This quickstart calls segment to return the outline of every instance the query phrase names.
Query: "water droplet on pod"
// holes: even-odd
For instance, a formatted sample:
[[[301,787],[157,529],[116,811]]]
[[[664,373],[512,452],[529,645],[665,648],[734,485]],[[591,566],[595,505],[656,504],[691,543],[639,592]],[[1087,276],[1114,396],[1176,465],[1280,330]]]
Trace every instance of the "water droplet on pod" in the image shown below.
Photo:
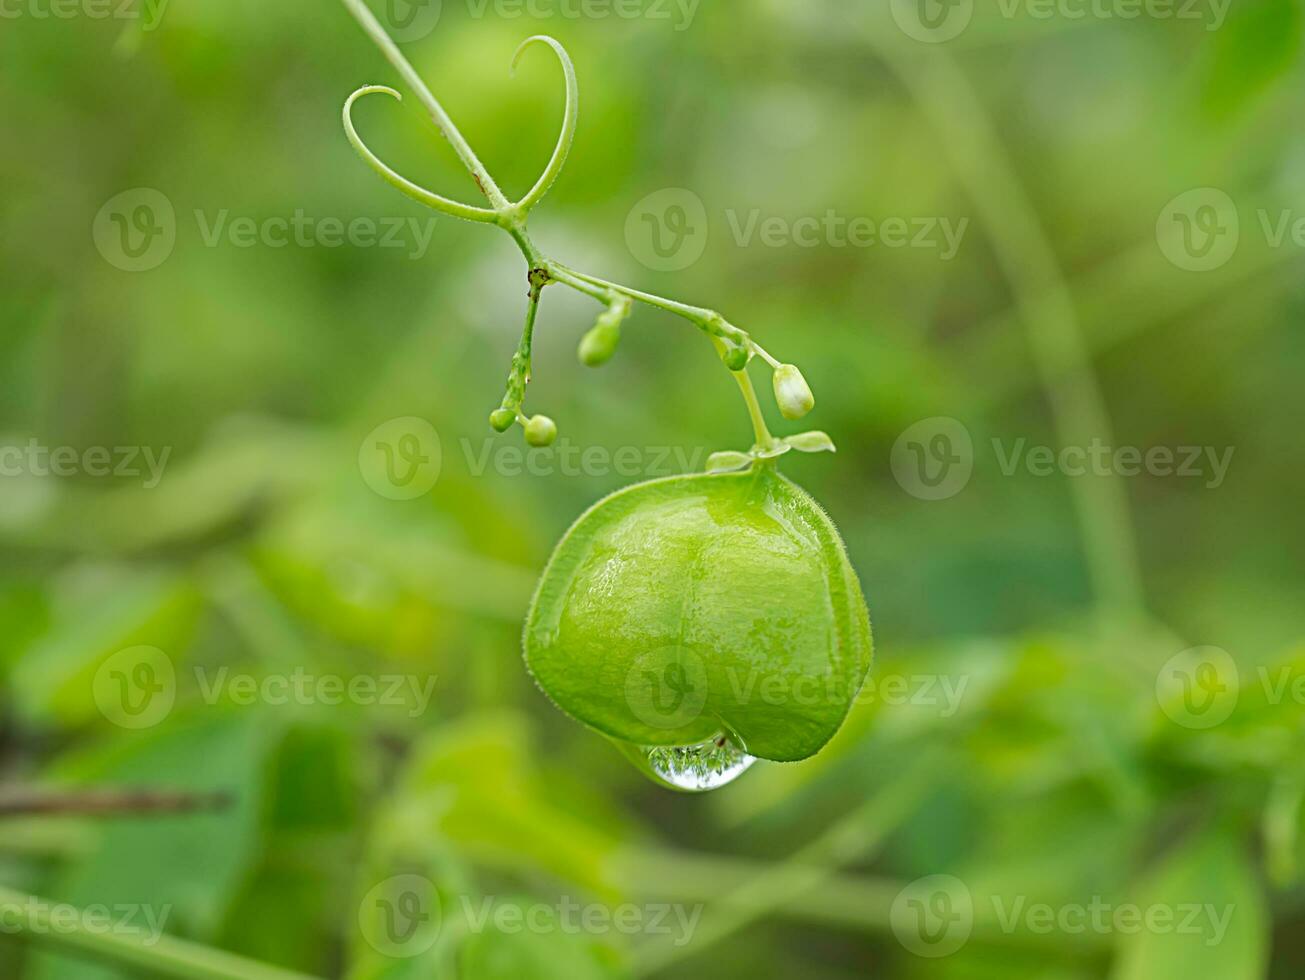
[[[622,743],[616,743],[632,762],[655,782],[670,788],[686,792],[705,792],[722,787],[732,782],[749,769],[757,760],[743,751],[732,739],[725,735],[719,736],[701,743],[685,746],[638,746]]]

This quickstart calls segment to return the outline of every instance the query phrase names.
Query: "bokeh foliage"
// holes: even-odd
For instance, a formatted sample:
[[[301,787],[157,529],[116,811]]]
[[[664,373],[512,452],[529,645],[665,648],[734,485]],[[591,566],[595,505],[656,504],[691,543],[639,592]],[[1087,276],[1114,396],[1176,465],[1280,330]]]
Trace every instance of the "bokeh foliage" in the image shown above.
[[[1218,31],[1183,21],[1003,18],[983,4],[964,38],[934,49],[906,39],[878,5],[804,0],[702,4],[686,30],[649,19],[506,18],[447,0],[437,31],[405,48],[504,186],[522,193],[548,156],[561,108],[555,64],[529,57],[511,81],[506,62],[524,35],[545,30],[568,45],[582,78],[582,122],[569,166],[532,225],[540,244],[582,268],[722,310],[777,354],[802,364],[839,455],[784,460],[840,525],[871,605],[878,655],[874,676],[966,678],[959,712],[865,697],[831,748],[801,766],[761,766],[726,790],[696,799],[651,786],[608,745],[552,710],[521,668],[519,628],[536,574],[572,518],[627,479],[611,471],[540,476],[476,470],[524,305],[524,272],[509,241],[484,229],[441,218],[422,260],[385,248],[206,247],[195,215],[427,217],[361,166],[339,131],[339,105],[358,84],[395,79],[337,3],[174,0],[153,32],[114,20],[20,17],[0,22],[0,94],[6,137],[0,160],[0,443],[173,447],[159,486],[109,478],[0,477],[0,732],[6,783],[55,787],[138,785],[230,792],[233,804],[215,813],[147,818],[5,820],[0,829],[3,882],[70,903],[169,904],[170,932],[314,975],[355,977],[872,976],[914,978],[1289,978],[1302,971],[1302,705],[1265,698],[1258,672],[1303,668],[1301,250],[1269,245],[1254,214],[1287,212],[1305,202],[1299,2],[1236,0]],[[1236,447],[1225,483],[1144,475],[1123,481],[1143,583],[1144,615],[1103,604],[1084,556],[1110,530],[1083,523],[1068,479],[1002,474],[990,443],[1057,444],[1058,377],[1040,372],[1001,242],[1012,229],[990,219],[960,172],[975,133],[948,129],[923,78],[962,84],[1048,239],[1120,444]],[[544,296],[530,397],[578,447],[681,447],[687,461],[746,444],[749,432],[733,386],[700,334],[675,319],[640,309],[602,373],[581,368],[573,349],[597,310],[555,289]],[[376,881],[403,871],[437,882],[447,917],[462,900],[706,903],[694,941],[679,947],[656,937],[444,932],[427,958],[395,961],[362,941],[357,905]],[[213,707],[186,681],[168,720],[147,732],[121,730],[98,712],[90,679],[110,655],[139,643],[166,650],[184,679],[192,669],[434,675],[437,695],[424,714],[347,705]],[[1229,935],[1214,949],[1166,935],[1049,935],[1000,929],[984,895],[1026,896],[1029,902],[1211,902],[1237,909]],[[971,224],[953,262],[925,249],[739,246],[725,213],[945,216]],[[1205,643],[1229,650],[1247,683],[1233,717],[1211,732],[1177,727],[1155,701],[1156,671],[1179,651]],[[1209,274],[1174,268],[1156,242],[1156,215],[1181,191],[1221,187],[1243,211],[1243,242],[1232,262]],[[889,453],[904,428],[932,415],[962,419],[982,453],[968,488],[948,501],[919,501],[894,481]],[[102,260],[89,229],[105,200],[140,185],[165,192],[179,215],[176,251],[155,271],[128,275]],[[702,260],[675,274],[644,269],[622,234],[633,203],[664,187],[688,187],[708,204],[712,233]],[[893,938],[890,909],[903,884],[933,873],[959,876],[976,896],[975,937],[942,959],[916,958]],[[358,444],[388,418],[428,418],[445,448],[439,484],[411,503],[379,497],[359,478]],[[411,101],[359,108],[374,144],[416,179],[471,200],[474,187]],[[2,940],[0,973],[38,980],[110,978],[113,969]]]

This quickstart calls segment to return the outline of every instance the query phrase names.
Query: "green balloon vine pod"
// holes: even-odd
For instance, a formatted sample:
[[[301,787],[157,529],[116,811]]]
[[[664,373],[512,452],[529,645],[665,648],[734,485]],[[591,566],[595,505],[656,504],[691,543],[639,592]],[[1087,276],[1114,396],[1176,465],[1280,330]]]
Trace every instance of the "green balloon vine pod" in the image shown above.
[[[784,419],[799,420],[814,408],[815,397],[797,366],[780,362],[721,314],[582,273],[544,255],[526,232],[529,215],[559,176],[573,142],[578,116],[578,86],[572,60],[558,41],[540,34],[524,41],[512,62],[533,42],[549,46],[563,68],[566,96],[561,136],[543,174],[520,201],[509,201],[439,103],[362,0],[341,0],[422,102],[467,168],[490,207],[468,205],[429,191],[396,173],[366,146],[352,122],[352,107],[363,96],[379,93],[402,99],[393,88],[369,84],[353,93],[343,107],[344,130],[358,154],[385,180],[411,198],[446,215],[502,227],[515,241],[527,262],[528,297],[525,324],[500,404],[490,415],[490,425],[499,433],[520,425],[530,446],[548,446],[558,431],[551,417],[524,411],[538,308],[545,288],[560,284],[595,299],[603,308],[579,344],[578,357],[596,368],[616,355],[622,327],[637,302],[676,314],[704,331],[740,388],[756,437],[750,450],[715,453],[706,473],[641,483],[613,494],[587,511],[559,543],[540,581],[525,627],[525,659],[538,684],[562,711],[606,736],[655,781],[675,789],[700,792],[728,783],[759,758],[794,762],[816,754],[838,731],[869,670],[872,652],[869,612],[833,521],[808,494],[777,472],[777,459],[787,452],[834,452],[832,440],[819,430],[776,439],[767,429],[747,368],[756,357],[772,368],[775,401]]]
[[[680,789],[709,789],[746,768],[752,757],[794,762],[816,754],[839,729],[871,663],[870,625],[859,585],[835,526],[813,498],[760,461],[742,472],[675,477],[635,485],[607,497],[581,517],[558,545],[538,587],[525,627],[526,660],[539,685],[564,712],[618,742],[658,780]]]

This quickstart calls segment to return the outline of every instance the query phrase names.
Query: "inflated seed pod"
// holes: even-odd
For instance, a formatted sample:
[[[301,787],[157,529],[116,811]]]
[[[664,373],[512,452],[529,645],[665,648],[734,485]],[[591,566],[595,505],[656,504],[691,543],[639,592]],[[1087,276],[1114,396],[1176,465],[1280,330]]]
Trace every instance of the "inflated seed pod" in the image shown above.
[[[679,789],[704,790],[729,779],[755,758],[796,761],[817,753],[839,729],[869,669],[872,652],[870,622],[859,583],[834,523],[808,494],[763,463],[741,473],[675,477],[635,485],[607,497],[582,516],[559,543],[541,579],[529,613],[524,636],[525,659],[539,686],[568,715],[613,739],[658,780]]]

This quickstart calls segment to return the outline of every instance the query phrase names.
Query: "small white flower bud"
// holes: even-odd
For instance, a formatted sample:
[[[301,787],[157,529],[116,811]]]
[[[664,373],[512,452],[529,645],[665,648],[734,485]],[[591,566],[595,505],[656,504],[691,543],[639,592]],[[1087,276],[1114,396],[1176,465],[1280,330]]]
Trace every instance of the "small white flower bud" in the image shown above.
[[[791,364],[783,364],[774,371],[773,382],[775,399],[784,417],[791,420],[801,419],[811,411],[815,403],[814,396],[798,367]]]
[[[537,415],[529,419],[525,427],[525,436],[528,444],[534,447],[545,447],[550,445],[555,441],[558,431],[555,422],[550,418],[544,415]]]

